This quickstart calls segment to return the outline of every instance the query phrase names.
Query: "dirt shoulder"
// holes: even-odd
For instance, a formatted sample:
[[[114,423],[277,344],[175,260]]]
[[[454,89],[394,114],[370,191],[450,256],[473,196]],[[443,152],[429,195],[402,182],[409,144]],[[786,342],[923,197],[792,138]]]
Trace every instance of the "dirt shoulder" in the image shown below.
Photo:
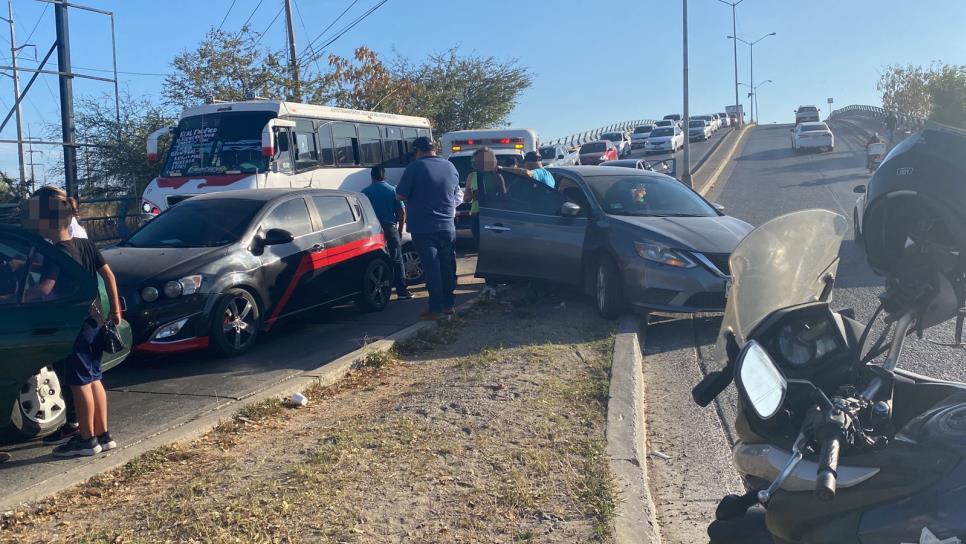
[[[253,406],[201,439],[146,454],[118,470],[0,519],[0,540],[14,542],[312,541],[333,542],[611,542],[615,497],[608,467],[604,433],[614,324],[600,320],[585,302],[550,296],[540,300],[512,299],[483,305],[431,333],[404,343],[395,354],[370,356],[340,384],[307,392],[311,404],[299,409],[284,408],[277,400]]]

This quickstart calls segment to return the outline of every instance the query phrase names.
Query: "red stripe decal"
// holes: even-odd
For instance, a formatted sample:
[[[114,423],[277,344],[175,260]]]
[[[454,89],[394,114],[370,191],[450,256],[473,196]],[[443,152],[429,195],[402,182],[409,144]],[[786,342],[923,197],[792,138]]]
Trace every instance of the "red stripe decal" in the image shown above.
[[[270,329],[275,323],[304,275],[311,271],[315,271],[325,267],[334,265],[372,251],[383,249],[385,242],[384,234],[380,233],[373,236],[307,254],[301,260],[292,279],[266,323],[266,329]]]
[[[145,353],[173,353],[197,350],[209,347],[209,337],[197,337],[183,340],[167,342],[147,342],[134,346],[134,351]]]
[[[253,174],[232,174],[230,175],[214,175],[206,176],[202,175],[196,176],[170,177],[159,177],[157,182],[158,187],[178,189],[190,181],[202,179],[202,186],[226,186],[247,177]]]

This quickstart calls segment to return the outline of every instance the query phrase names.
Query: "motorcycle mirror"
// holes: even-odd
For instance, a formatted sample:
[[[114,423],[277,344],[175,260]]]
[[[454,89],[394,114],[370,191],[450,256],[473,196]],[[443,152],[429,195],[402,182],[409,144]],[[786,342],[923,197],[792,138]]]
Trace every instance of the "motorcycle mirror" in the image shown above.
[[[779,410],[783,403],[787,389],[787,383],[784,377],[764,348],[756,341],[752,340],[747,343],[738,359],[737,370],[735,377],[736,385],[746,401],[760,419],[767,420],[774,416]]]

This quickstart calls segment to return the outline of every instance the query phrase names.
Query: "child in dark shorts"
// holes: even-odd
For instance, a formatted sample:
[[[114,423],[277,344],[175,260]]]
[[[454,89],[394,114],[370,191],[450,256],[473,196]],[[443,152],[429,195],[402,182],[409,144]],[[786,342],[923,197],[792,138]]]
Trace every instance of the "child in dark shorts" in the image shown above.
[[[121,313],[115,278],[96,246],[87,239],[71,238],[68,229],[75,205],[63,194],[48,192],[28,199],[28,221],[43,236],[85,268],[94,277],[97,273],[103,278],[110,303],[110,314],[104,318],[99,310],[100,302],[96,300],[75,341],[71,355],[64,362],[65,376],[74,398],[80,432],[53,450],[53,454],[60,457],[89,456],[115,448],[116,444],[107,428],[107,397],[101,381],[101,357],[103,352],[105,319],[120,323]],[[42,272],[40,281],[26,292],[26,299],[43,299],[57,292],[59,268],[51,262]]]

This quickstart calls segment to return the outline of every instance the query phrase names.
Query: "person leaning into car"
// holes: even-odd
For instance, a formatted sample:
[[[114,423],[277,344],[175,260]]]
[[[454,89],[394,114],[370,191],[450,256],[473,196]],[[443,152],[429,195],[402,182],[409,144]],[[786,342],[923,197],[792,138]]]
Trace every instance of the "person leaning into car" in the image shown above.
[[[395,189],[385,181],[385,168],[381,166],[374,166],[371,170],[371,184],[361,191],[369,200],[382,227],[386,240],[386,246],[394,264],[397,299],[412,299],[412,294],[407,290],[402,259],[402,243],[401,238],[406,220],[406,210],[403,202],[397,199]]]

